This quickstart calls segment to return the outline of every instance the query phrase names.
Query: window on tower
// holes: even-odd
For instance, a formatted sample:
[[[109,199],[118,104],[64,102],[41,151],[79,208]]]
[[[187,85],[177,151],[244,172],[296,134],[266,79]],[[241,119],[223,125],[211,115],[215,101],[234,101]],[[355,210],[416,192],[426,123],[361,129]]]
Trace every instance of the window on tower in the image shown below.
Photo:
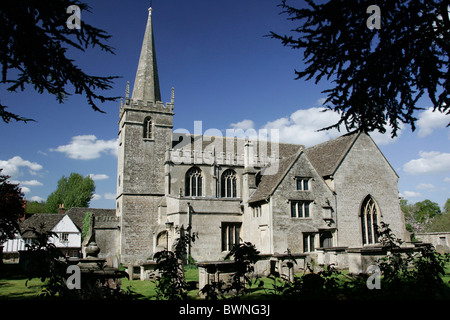
[[[153,139],[153,125],[152,118],[150,117],[146,117],[144,121],[144,126],[143,135],[144,139]]]

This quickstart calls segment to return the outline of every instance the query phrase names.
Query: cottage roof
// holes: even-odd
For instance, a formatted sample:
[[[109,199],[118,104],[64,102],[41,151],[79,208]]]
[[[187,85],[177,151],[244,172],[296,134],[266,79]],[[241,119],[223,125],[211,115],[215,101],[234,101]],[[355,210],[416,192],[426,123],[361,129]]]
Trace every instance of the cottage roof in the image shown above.
[[[36,213],[31,216],[20,223],[20,231],[23,237],[30,238],[34,237],[34,234],[30,231],[33,227],[38,231],[43,232],[47,232],[53,229],[58,223],[64,215],[57,213],[59,214],[40,213]]]
[[[70,209],[64,214],[59,213],[55,214],[51,213],[37,213],[32,215],[24,221],[20,223],[20,231],[22,235],[26,238],[34,237],[33,233],[29,229],[34,228],[39,231],[47,232],[52,230],[61,220],[67,214],[79,230],[82,230],[83,224],[84,219],[87,212],[89,212],[99,217],[102,216],[115,216],[115,209],[107,209],[85,208],[75,207]],[[41,230],[41,226],[44,228]]]

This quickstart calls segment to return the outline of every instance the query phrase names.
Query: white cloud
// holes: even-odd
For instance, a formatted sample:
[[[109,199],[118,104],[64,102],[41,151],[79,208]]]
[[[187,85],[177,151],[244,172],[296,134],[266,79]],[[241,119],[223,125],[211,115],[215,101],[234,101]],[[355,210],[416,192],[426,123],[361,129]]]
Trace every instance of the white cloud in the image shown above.
[[[298,144],[302,144],[309,147],[317,144],[340,136],[346,133],[346,129],[341,129],[340,133],[337,129],[318,131],[323,128],[328,127],[338,122],[341,119],[339,114],[322,107],[313,107],[308,109],[300,109],[291,114],[289,117],[282,117],[266,123],[261,129],[268,130],[268,134],[272,130],[277,130],[281,142]],[[394,142],[397,138],[391,139],[389,131],[385,134],[381,134],[377,132],[370,134],[377,144],[382,145],[388,144]],[[231,124],[230,126],[235,129],[244,129],[242,130],[254,129],[254,124],[252,120],[243,120],[243,121]],[[323,103],[324,98],[317,99],[317,104]],[[398,133],[400,136],[402,125]]]
[[[90,199],[93,201],[100,200],[102,198],[101,195],[97,194],[93,194],[92,198]]]
[[[117,155],[117,139],[105,140],[100,140],[94,135],[81,135],[77,136],[74,136],[69,144],[60,146],[55,149],[50,149],[50,151],[54,151],[64,153],[68,157],[73,159],[86,160],[95,159],[100,157],[104,153]]]
[[[24,193],[25,194],[31,192],[30,188],[26,187],[20,187],[23,194]]]
[[[23,181],[19,182],[21,185],[26,186],[43,186],[43,183],[42,183],[37,180],[30,180],[28,181]]]
[[[444,182],[450,182],[450,177],[446,177],[445,179],[444,177]]]
[[[249,129],[253,129],[255,124],[254,123],[252,120],[247,120],[247,119],[239,122],[230,124],[231,127],[236,130],[240,129],[244,130],[244,131]]]
[[[436,129],[445,128],[450,121],[450,116],[437,110],[433,112],[433,108],[431,107],[424,111],[419,114],[418,119],[416,123],[418,128],[418,137],[424,137],[429,135]]]
[[[21,167],[25,167],[29,169],[29,173],[32,174],[36,174],[36,171],[42,170],[43,169],[42,165],[41,165],[37,163],[22,159],[20,156],[16,156],[8,160],[0,160],[0,168],[2,168],[3,169],[2,174],[11,176],[12,177],[18,177],[20,174],[20,169]]]
[[[104,193],[104,198],[110,200],[115,200],[116,198],[116,194],[110,193]]]
[[[401,196],[407,198],[419,197],[422,195],[418,192],[410,191],[403,191],[405,192],[401,194]]]
[[[34,196],[30,198],[30,201],[35,201],[40,202],[45,201],[45,199],[38,196]]]
[[[431,184],[423,183],[420,184],[415,187],[420,190],[428,190],[435,189],[435,186]]]
[[[277,119],[269,122],[264,125],[263,129],[271,130],[275,129],[279,131],[280,142],[302,144],[308,147],[328,140],[334,138],[343,134],[334,129],[323,131],[316,131],[334,124],[339,121],[340,117],[337,113],[331,111],[323,112],[326,108],[318,108],[315,107],[307,109],[300,109],[291,114],[290,116]]]
[[[109,176],[105,174],[89,174],[88,176],[93,180],[95,181],[104,180],[109,178]]]
[[[408,162],[403,166],[404,171],[411,174],[434,174],[450,172],[450,153],[442,153],[437,151],[433,151],[429,152],[419,151],[420,159],[415,159]]]

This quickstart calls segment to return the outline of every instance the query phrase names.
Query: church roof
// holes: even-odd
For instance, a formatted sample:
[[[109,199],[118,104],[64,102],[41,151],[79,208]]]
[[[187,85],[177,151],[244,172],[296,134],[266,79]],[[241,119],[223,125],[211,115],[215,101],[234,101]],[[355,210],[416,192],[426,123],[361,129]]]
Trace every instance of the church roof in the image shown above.
[[[161,96],[160,92],[159,79],[157,67],[155,46],[154,41],[154,36],[151,13],[152,9],[150,7],[144,36],[137,70],[132,95],[132,100],[152,101],[156,103],[156,101],[161,101]]]
[[[279,169],[276,175],[263,175],[258,187],[249,199],[249,203],[254,203],[267,199],[271,196],[299,156],[304,151],[313,166],[321,176],[325,176],[332,175],[336,170],[355,141],[359,135],[359,133],[350,133],[345,135],[322,143],[304,150],[301,149],[287,157],[282,158],[279,163]]]
[[[207,150],[212,151],[212,146],[216,147],[216,152],[223,152],[244,155],[244,147],[246,139],[235,137],[212,136],[188,134],[180,134],[174,133],[174,140],[172,148],[176,150],[185,148],[189,150],[196,150],[200,147],[202,152]],[[261,140],[258,142],[254,140],[254,153],[263,154],[269,157],[274,152],[278,152],[278,158],[285,158],[290,156],[295,153],[300,149],[304,149],[303,145],[283,143],[274,143],[270,141],[265,141]]]
[[[322,177],[333,175],[344,158],[359,135],[359,132],[353,132],[319,144],[305,150],[306,153],[311,163]]]
[[[278,163],[278,170],[276,174],[272,175],[265,175],[262,169],[262,175],[260,183],[255,191],[250,197],[248,201],[250,203],[258,202],[269,198],[283,179],[293,164],[298,158],[300,153],[304,150],[299,148],[293,155],[291,152],[291,155],[281,159]]]

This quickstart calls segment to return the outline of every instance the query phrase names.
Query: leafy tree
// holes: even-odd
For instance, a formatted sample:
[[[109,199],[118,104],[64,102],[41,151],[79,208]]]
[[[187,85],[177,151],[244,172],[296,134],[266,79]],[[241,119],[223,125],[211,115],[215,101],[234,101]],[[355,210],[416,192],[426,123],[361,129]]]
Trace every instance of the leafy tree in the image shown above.
[[[62,203],[67,210],[73,207],[89,207],[90,200],[92,199],[95,189],[94,181],[89,176],[83,177],[77,173],[71,173],[69,177],[63,176],[58,182],[57,189],[49,195],[46,202],[47,204],[47,212],[52,213],[58,212],[59,205]]]
[[[0,244],[1,244],[7,240],[14,237],[15,233],[19,231],[18,220],[25,215],[25,201],[24,196],[18,184],[13,184],[8,181],[9,176],[1,174],[2,169],[0,169]]]
[[[409,124],[414,132],[416,119],[413,113],[419,109],[415,104],[426,92],[435,110],[450,114],[450,79],[449,75],[450,25],[448,10],[448,1],[434,0],[380,0],[375,3],[381,10],[381,29],[369,29],[367,21],[371,16],[367,12],[368,7],[374,4],[371,0],[348,1],[344,0],[330,0],[322,4],[316,4],[314,0],[306,0],[308,7],[300,9],[287,5],[286,0],[282,0],[280,6],[291,21],[296,22],[297,26],[291,30],[292,35],[281,35],[272,31],[268,36],[281,40],[282,44],[293,49],[304,49],[303,59],[306,65],[305,70],[295,71],[297,78],[315,79],[316,84],[323,79],[332,80],[335,86],[324,91],[327,96],[325,103],[327,110],[333,110],[342,116],[337,123],[321,130],[335,128],[339,129],[343,124],[348,131],[354,130],[386,132],[387,125],[392,128],[391,135],[395,137],[402,123]]]
[[[26,213],[28,214],[41,213],[45,213],[46,211],[46,205],[45,201],[27,201],[26,204]]]
[[[427,199],[426,200],[419,202],[415,203],[414,207],[415,207],[417,211],[415,213],[415,219],[420,222],[425,222],[428,218],[428,220],[433,218],[441,214],[441,212],[440,208],[438,204]]]
[[[60,104],[70,95],[67,88],[73,88],[76,94],[84,94],[89,105],[96,111],[104,112],[98,107],[96,100],[102,102],[116,100],[118,97],[106,97],[95,92],[97,90],[106,90],[111,88],[115,76],[93,76],[84,72],[67,56],[68,48],[72,48],[84,51],[90,47],[98,47],[103,51],[114,54],[113,48],[104,43],[111,37],[106,32],[81,21],[81,29],[69,29],[66,22],[70,17],[67,13],[67,8],[72,5],[78,6],[82,12],[89,12],[90,6],[77,0],[15,0],[15,1],[0,1],[0,59],[1,67],[0,84],[5,84],[10,92],[24,91],[27,85],[32,85],[37,92],[41,93],[46,92],[54,95]],[[18,121],[31,121],[33,120],[5,110],[9,107],[0,103],[0,116],[6,124],[12,119]]]

